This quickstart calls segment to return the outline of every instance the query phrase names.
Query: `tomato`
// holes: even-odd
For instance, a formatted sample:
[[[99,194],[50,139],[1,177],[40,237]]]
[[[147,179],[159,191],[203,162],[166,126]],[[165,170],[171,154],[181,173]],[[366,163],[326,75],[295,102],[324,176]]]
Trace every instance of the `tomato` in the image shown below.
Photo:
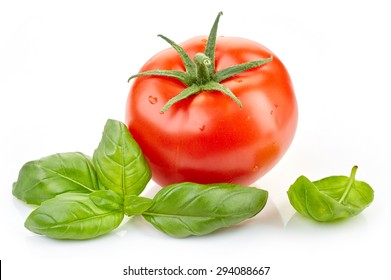
[[[298,113],[297,104],[291,80],[287,70],[277,56],[261,44],[247,39],[234,37],[196,36],[179,45],[189,57],[193,57],[198,53],[206,52],[208,40],[215,40],[211,44],[215,51],[211,60],[214,70],[211,76],[228,67],[256,60],[265,60],[263,64],[234,75],[219,82],[224,87],[229,89],[235,96],[228,96],[222,91],[205,88],[172,104],[168,108],[162,109],[166,104],[190,86],[176,78],[158,75],[140,75],[134,80],[129,93],[126,108],[126,123],[131,133],[140,146],[151,167],[154,181],[162,186],[180,182],[212,183],[225,182],[247,185],[252,184],[272,168],[282,157],[292,142],[297,127]],[[186,72],[183,60],[174,47],[160,52],[151,58],[141,69],[140,73],[157,70],[171,70]],[[204,65],[209,66],[210,61]],[[234,97],[240,101],[235,102]]]

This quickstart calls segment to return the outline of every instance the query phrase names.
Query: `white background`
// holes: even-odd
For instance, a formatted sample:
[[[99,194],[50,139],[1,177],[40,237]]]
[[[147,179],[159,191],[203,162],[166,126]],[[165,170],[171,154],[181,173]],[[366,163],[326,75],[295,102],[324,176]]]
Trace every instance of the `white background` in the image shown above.
[[[121,273],[127,266],[158,268],[164,267],[205,268],[216,272],[216,266],[271,266],[270,275],[261,277],[236,276],[178,277],[132,277],[136,279],[286,279],[385,279],[391,275],[389,266],[390,250],[391,164],[390,109],[391,81],[390,7],[387,1],[216,1],[36,1],[1,0],[0,5],[0,181],[0,258],[2,262],[2,279],[129,279]],[[127,78],[138,71],[144,62],[167,45],[157,34],[161,33],[179,42],[208,32],[219,10],[224,12],[218,31],[219,35],[244,37],[262,43],[274,52],[288,68],[295,87],[299,108],[299,124],[295,139],[286,155],[275,168],[254,185],[269,191],[270,197],[265,209],[256,217],[235,227],[202,237],[174,239],[159,232],[141,218],[132,219],[110,234],[90,241],[57,241],[30,233],[22,225],[33,208],[15,199],[11,193],[12,183],[17,179],[18,171],[25,162],[58,152],[81,151],[91,155],[98,143],[106,120],[112,118],[123,121],[128,88]],[[348,175],[354,164],[359,166],[357,179],[366,181],[376,190],[373,204],[357,217],[333,224],[320,224],[298,216],[289,204],[285,191],[302,174],[314,180],[331,175]],[[151,182],[144,195],[152,196],[159,188]]]

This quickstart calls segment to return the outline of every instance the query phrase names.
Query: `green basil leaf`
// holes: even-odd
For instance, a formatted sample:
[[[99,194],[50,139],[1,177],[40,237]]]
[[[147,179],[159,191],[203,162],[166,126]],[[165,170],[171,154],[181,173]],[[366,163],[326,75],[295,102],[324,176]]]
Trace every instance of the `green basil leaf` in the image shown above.
[[[254,216],[263,209],[266,203],[268,195],[267,191],[258,189],[253,187],[248,187],[230,184],[217,184],[203,185],[192,183],[181,183],[166,187],[159,191],[154,198],[154,204],[142,214],[144,218],[159,230],[169,235],[176,237],[186,237],[192,235],[202,235],[210,233],[220,228],[231,226]]]
[[[123,206],[123,198],[119,195],[113,191],[109,190],[101,190],[93,192],[89,196],[92,201],[93,201],[95,205],[101,208],[109,210],[117,210],[122,208]]]
[[[124,205],[125,203],[124,211],[127,216],[130,216],[137,215],[141,214],[149,208],[150,208],[153,203],[153,200],[149,198],[137,196],[132,195],[134,196],[128,196],[125,200]]]
[[[125,124],[114,120],[108,120],[105,126],[100,144],[93,154],[93,162],[95,166],[99,180],[106,188],[112,190],[125,198],[132,195],[139,195],[145,188],[151,177],[151,173],[150,168],[138,145],[131,135]]]
[[[370,205],[374,198],[374,192],[370,185],[362,181],[355,180],[357,166],[353,166],[350,177],[344,176],[332,176],[316,181],[312,182],[304,176],[300,176],[288,190],[288,195],[291,205],[301,214],[321,222],[329,222],[354,216],[362,212],[366,207]]]
[[[33,161],[26,163],[21,169],[19,173],[18,179],[13,185],[13,195],[29,204],[40,204],[46,200],[54,197],[59,194],[70,192],[79,193],[88,193],[99,189],[98,178],[90,157],[78,152],[71,152],[69,153],[59,153]]]
[[[118,227],[122,221],[124,217],[120,200],[118,200],[118,195],[109,190],[105,190],[89,194],[73,193],[68,193],[56,196],[55,198],[45,201],[29,215],[25,223],[26,228],[35,233],[58,239],[90,239],[107,233]]]

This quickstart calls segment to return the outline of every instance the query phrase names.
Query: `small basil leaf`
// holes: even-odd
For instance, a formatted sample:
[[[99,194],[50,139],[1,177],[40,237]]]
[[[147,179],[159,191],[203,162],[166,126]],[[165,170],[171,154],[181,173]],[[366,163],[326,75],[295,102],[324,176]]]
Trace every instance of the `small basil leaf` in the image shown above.
[[[46,200],[54,197],[59,194],[70,192],[87,193],[99,189],[98,178],[90,157],[78,152],[71,152],[69,153],[59,153],[33,161],[24,164],[19,173],[18,179],[13,185],[13,195],[29,204],[40,204]]]
[[[124,213],[128,216],[138,215],[141,214],[149,208],[150,208],[153,203],[153,200],[149,198],[137,196],[132,195],[134,196],[130,196],[126,197],[125,202]]]
[[[107,195],[105,204],[101,202],[96,203],[99,195],[93,194],[86,194],[66,193],[44,202],[29,215],[25,223],[26,228],[35,233],[58,239],[90,239],[107,233],[113,230],[119,226],[123,219],[124,215],[121,207],[115,209],[114,205],[119,205],[116,197],[109,203],[110,197]]]
[[[144,218],[159,230],[169,235],[176,237],[186,237],[192,235],[204,235],[212,232],[220,228],[231,226],[251,217],[252,217],[262,210],[266,203],[268,195],[267,191],[262,190],[252,187],[248,187],[230,184],[217,184],[203,185],[192,183],[181,183],[166,187],[159,191],[154,198],[154,204],[142,214]]]
[[[126,198],[127,196],[138,195],[144,190],[151,177],[151,172],[149,166],[138,145],[132,137],[125,124],[114,120],[108,120],[105,126],[100,144],[93,154],[93,162],[97,171],[98,178],[103,185],[107,188]]]
[[[352,217],[362,212],[374,200],[374,190],[365,182],[356,180],[355,177],[357,166],[353,166],[350,177],[344,176],[332,176],[316,181],[312,182],[304,176],[300,176],[288,190],[288,195],[291,205],[301,214],[321,222],[329,222],[344,218]]]

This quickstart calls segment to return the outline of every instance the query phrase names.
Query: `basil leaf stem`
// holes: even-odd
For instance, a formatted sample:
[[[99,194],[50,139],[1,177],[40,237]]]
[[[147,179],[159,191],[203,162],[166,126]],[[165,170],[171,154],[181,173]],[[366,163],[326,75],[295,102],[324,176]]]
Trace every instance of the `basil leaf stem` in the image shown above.
[[[355,177],[358,167],[356,166],[354,166],[351,171],[350,177],[345,191],[339,200],[338,203],[344,204],[344,201],[347,196],[349,193],[352,187],[354,182],[355,182]]]

